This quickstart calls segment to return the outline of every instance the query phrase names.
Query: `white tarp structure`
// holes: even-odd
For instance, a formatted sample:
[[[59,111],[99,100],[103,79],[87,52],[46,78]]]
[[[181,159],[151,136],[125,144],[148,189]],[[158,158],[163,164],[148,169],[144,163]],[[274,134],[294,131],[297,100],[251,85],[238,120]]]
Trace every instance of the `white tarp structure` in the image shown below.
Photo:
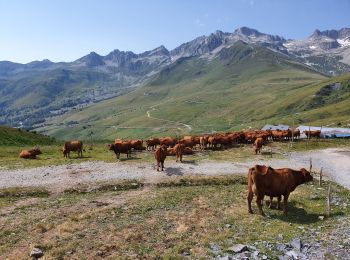
[[[321,130],[321,137],[329,137],[337,135],[342,136],[350,135],[350,128],[336,128],[324,127],[308,126],[302,125],[296,128],[299,129],[301,134],[300,137],[301,138],[306,138],[306,135],[302,132],[310,130],[313,131],[317,130]]]

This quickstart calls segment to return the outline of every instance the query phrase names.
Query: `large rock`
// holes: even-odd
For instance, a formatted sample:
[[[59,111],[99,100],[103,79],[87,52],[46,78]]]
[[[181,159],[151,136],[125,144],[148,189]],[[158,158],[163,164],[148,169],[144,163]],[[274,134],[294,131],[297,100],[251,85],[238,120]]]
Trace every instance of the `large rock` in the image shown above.
[[[299,252],[301,252],[302,246],[301,240],[298,238],[294,238],[290,244],[291,244],[291,246]]]
[[[228,247],[228,251],[235,253],[239,253],[243,252],[248,251],[248,247],[245,245],[241,244],[237,244],[233,246],[232,245],[229,249]]]
[[[30,254],[31,257],[35,258],[39,258],[43,256],[44,255],[43,251],[39,248],[33,248]]]

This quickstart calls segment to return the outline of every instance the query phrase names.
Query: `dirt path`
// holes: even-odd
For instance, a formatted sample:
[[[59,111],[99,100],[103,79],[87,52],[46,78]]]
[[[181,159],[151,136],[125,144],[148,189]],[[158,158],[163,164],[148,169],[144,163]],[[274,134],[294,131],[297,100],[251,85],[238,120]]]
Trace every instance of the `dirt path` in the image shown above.
[[[133,163],[123,162],[109,163],[98,161],[85,162],[77,164],[42,167],[29,169],[13,170],[0,170],[0,188],[11,187],[26,187],[43,186],[53,190],[63,190],[83,183],[114,180],[136,179],[151,183],[155,183],[161,180],[178,176],[203,175],[210,176],[224,174],[239,174],[246,173],[251,166],[255,164],[262,164],[269,165],[276,168],[286,167],[295,168],[308,168],[310,158],[312,158],[313,165],[313,169],[318,170],[322,167],[325,174],[338,183],[350,189],[350,149],[327,149],[323,150],[300,153],[292,153],[287,159],[271,159],[241,162],[206,161],[192,162],[185,159],[183,163],[175,163],[173,158],[167,159],[165,164],[166,168],[164,172],[156,172],[154,163]]]
[[[146,114],[148,118],[154,118],[152,119],[160,120],[166,122],[173,123],[177,125],[181,125],[185,127],[190,131],[192,130],[192,127],[190,125],[182,123],[183,122],[174,121],[165,119],[157,118],[153,116],[151,116],[150,112],[153,111],[155,111],[157,106],[158,106],[167,102],[171,101],[172,99],[172,98],[168,100],[158,104],[154,105],[150,107],[150,110],[146,111]]]

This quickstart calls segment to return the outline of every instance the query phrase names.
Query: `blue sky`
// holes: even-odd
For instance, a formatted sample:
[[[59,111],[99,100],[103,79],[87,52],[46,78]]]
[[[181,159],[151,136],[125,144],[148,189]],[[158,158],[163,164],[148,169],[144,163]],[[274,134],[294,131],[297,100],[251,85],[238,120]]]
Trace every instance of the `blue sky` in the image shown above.
[[[307,37],[316,29],[339,29],[343,27],[350,27],[350,0],[220,0],[212,1],[202,0],[128,0],[123,1],[113,0],[0,0],[0,60],[7,60],[24,63],[35,60],[41,60],[47,58],[53,61],[71,61],[94,51],[104,56],[114,49],[129,50],[139,53],[163,45],[170,50],[184,42],[189,41],[201,35],[207,35],[216,30],[232,32],[238,27],[245,26],[255,28],[262,32],[280,35],[286,38],[294,38],[299,39]]]

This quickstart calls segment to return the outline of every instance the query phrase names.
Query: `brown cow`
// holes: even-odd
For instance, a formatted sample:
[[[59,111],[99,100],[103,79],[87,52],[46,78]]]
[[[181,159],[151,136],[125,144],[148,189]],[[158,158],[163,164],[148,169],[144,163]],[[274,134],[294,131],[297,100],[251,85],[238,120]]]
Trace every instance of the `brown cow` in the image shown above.
[[[182,157],[184,153],[185,147],[185,145],[181,143],[179,143],[175,145],[174,150],[176,154],[176,161],[177,163],[179,158],[180,162],[182,162]]]
[[[128,141],[123,141],[123,142],[111,144],[108,145],[109,149],[109,150],[114,151],[118,160],[120,158],[120,154],[123,153],[127,155],[127,158],[131,157],[131,143]]]
[[[83,149],[83,143],[80,141],[74,140],[76,141],[73,141],[65,142],[63,149],[63,154],[65,158],[70,158],[70,152],[73,151],[77,152],[80,157],[82,158],[83,154],[82,155]]]
[[[184,139],[182,139],[178,142],[183,145],[185,146],[183,147],[188,147],[192,148],[196,145],[195,144],[194,140]]]
[[[155,150],[156,146],[159,145],[160,145],[160,141],[159,138],[153,138],[146,140],[146,149],[149,150]]]
[[[183,155],[193,155],[194,153],[194,151],[189,147],[185,147],[183,151]]]
[[[261,149],[263,145],[264,139],[260,137],[256,139],[254,143],[254,146],[256,148],[254,148],[256,156],[258,153],[261,153]]]
[[[164,162],[166,158],[167,154],[167,146],[165,145],[161,145],[161,146],[157,148],[154,154],[157,162],[157,171],[159,171],[159,168],[161,165],[161,169],[163,172],[164,168]]]
[[[31,150],[22,150],[19,155],[20,158],[27,159],[36,159],[36,156],[42,154],[42,153],[39,148],[36,147]]]
[[[164,138],[159,138],[160,142],[160,145],[165,145],[169,147],[174,147],[177,143],[177,139],[175,138],[170,137],[166,137]]]
[[[204,150],[205,149],[207,148],[208,140],[209,136],[201,136],[200,139],[200,149]]]
[[[316,131],[310,130],[312,131],[304,131],[304,132],[308,139],[309,139],[313,137],[320,138],[321,130],[314,130]]]
[[[176,154],[175,150],[173,149],[175,148],[167,148],[167,156],[175,156]]]
[[[299,139],[300,137],[300,130],[298,129],[294,129],[290,131],[293,131],[293,139]]]
[[[135,140],[130,140],[131,148],[135,150],[142,151],[140,150],[144,150],[143,144],[143,140],[142,139],[139,139]]]
[[[265,215],[262,209],[262,203],[264,196],[277,197],[283,195],[284,199],[284,214],[287,214],[287,204],[288,198],[291,192],[299,185],[313,180],[313,178],[307,170],[303,168],[298,171],[287,168],[277,169],[261,165],[256,165],[249,169],[248,176],[248,194],[247,198],[248,202],[248,209],[249,213],[253,213],[251,206],[251,202],[255,193],[256,197],[257,195],[256,201],[259,211],[261,215],[265,216]]]

